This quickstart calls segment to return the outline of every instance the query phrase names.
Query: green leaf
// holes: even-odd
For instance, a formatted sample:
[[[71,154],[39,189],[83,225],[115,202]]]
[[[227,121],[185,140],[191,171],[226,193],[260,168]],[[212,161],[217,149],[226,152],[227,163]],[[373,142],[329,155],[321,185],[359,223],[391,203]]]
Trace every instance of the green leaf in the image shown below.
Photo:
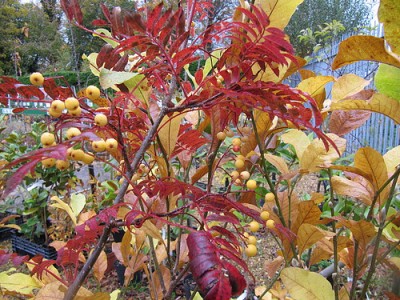
[[[99,77],[101,88],[106,89],[114,86],[114,85],[123,83],[133,78],[139,74],[132,72],[123,72],[125,71],[119,72],[110,70],[103,68],[102,68],[100,72],[100,79]]]
[[[375,86],[379,92],[400,102],[400,90],[398,87],[400,80],[400,69],[386,64],[380,64],[377,72],[375,76]]]
[[[378,17],[380,22],[384,23],[385,38],[389,43],[393,51],[400,55],[400,21],[399,17],[400,13],[400,1],[396,0],[381,0],[378,12]]]
[[[331,285],[328,280],[321,275],[310,271],[292,267],[289,267],[282,270],[281,274],[281,278],[285,286],[289,292],[292,298],[296,299],[319,300],[330,300],[334,299],[334,293]]]
[[[114,48],[119,45],[119,43],[112,39],[111,40],[112,35],[109,31],[103,28],[100,28],[93,31],[96,32],[92,35],[98,37],[99,37],[105,41],[105,42],[109,44]],[[100,34],[110,37],[110,39],[105,37],[100,36],[99,34]],[[97,32],[98,34],[96,34]]]

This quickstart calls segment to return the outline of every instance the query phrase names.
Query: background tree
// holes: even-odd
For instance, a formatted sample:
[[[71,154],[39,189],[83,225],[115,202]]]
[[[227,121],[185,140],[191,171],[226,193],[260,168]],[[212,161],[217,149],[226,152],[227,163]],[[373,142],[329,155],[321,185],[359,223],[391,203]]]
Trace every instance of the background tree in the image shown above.
[[[58,63],[63,56],[62,53],[65,49],[65,42],[64,42],[59,29],[60,25],[56,10],[51,13],[45,11],[45,9],[34,4],[29,3],[24,5],[27,12],[24,18],[24,26],[29,28],[29,34],[23,34],[22,31],[19,35],[19,44],[17,48],[21,56],[21,67],[24,74],[31,73],[37,71],[54,71],[62,66]]]
[[[1,22],[0,31],[0,74],[15,75],[16,73],[15,62],[14,58],[16,55],[17,37],[20,33],[20,31],[23,26],[23,22],[19,21],[23,17],[26,12],[21,4],[16,0],[2,0],[0,7],[0,24]]]
[[[313,34],[318,31],[321,31],[321,27],[325,27],[325,23],[331,23],[335,20],[341,23],[344,27],[343,33],[348,33],[359,30],[362,27],[370,25],[371,15],[371,4],[369,4],[364,0],[306,0],[301,4],[300,4],[285,30],[288,34],[293,45],[298,55],[302,56],[309,55],[313,50],[314,45],[308,43],[304,43],[299,39],[299,35],[302,30],[307,30],[306,34]],[[320,43],[323,48],[324,42],[321,38]]]

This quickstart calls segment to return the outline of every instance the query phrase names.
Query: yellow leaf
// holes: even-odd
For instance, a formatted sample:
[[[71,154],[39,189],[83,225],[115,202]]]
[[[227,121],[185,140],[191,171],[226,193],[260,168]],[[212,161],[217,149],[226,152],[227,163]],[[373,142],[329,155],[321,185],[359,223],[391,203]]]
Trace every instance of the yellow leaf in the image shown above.
[[[400,146],[396,146],[398,147],[393,148],[383,155],[384,160],[387,168],[388,174],[392,174],[395,172],[396,168],[400,163]]]
[[[72,210],[76,218],[83,209],[86,203],[86,198],[84,194],[80,193],[76,194],[73,194],[71,195],[70,204]]]
[[[327,83],[334,81],[334,77],[330,76],[314,76],[316,77],[311,77],[304,80],[300,82],[297,88],[309,94],[313,97],[314,97],[320,94],[325,91],[325,87]]]
[[[54,203],[49,206],[53,207],[58,208],[63,210],[67,212],[71,219],[75,226],[76,224],[76,217],[71,208],[71,207],[62,200],[57,196],[54,196],[50,198],[52,199],[50,200],[55,201],[58,203]]]
[[[125,232],[120,245],[120,251],[122,259],[121,261],[126,267],[128,264],[130,255],[132,251],[131,243],[132,239],[132,235],[130,231],[128,230]]]
[[[150,220],[146,220],[143,224],[141,228],[146,234],[153,238],[158,240],[162,240],[162,235],[161,237],[160,231]]]
[[[344,99],[350,96],[354,95],[364,89],[370,82],[370,81],[360,77],[354,74],[345,74],[337,79],[332,88],[332,100],[336,101]]]
[[[99,29],[94,30],[93,36],[99,37],[99,38],[103,39],[106,43],[110,44],[113,48],[117,47],[119,44],[119,43],[115,41],[116,40],[112,38],[112,34],[107,30],[103,28],[99,28]],[[103,37],[105,36],[111,37],[109,38]],[[99,35],[101,34],[102,36]]]
[[[360,61],[364,60],[380,62],[398,67],[400,67],[400,60],[393,55],[388,52],[385,47],[385,43],[384,39],[372,36],[353,36],[340,43],[338,53],[334,60],[332,64],[332,69],[335,70],[349,64]]]
[[[176,113],[173,116],[169,117],[170,116],[165,116],[160,126],[160,129],[158,133],[159,138],[164,149],[169,158],[170,154],[171,155],[175,147],[177,140],[179,132],[181,121],[184,116],[184,114]]]
[[[261,141],[264,141],[268,135],[273,125],[273,123],[268,113],[255,109],[253,113],[256,125],[257,132]],[[245,156],[250,152],[255,149],[257,145],[257,142],[254,131],[249,136],[248,141],[247,141],[242,145],[241,150],[241,154]]]
[[[267,287],[265,286],[257,286],[254,291],[256,296],[260,297],[263,292],[264,294],[264,292]],[[267,292],[262,298],[258,298],[256,299],[265,300],[272,300],[273,298],[272,299],[272,294],[269,292]]]
[[[44,286],[38,293],[35,298],[35,300],[50,300],[48,299],[57,300],[63,300],[65,295],[66,288],[63,284],[58,281],[54,281]]]
[[[276,167],[279,172],[283,175],[289,173],[289,169],[285,161],[282,157],[277,156],[267,153],[265,154],[264,155],[265,159],[271,164]]]
[[[100,76],[100,74],[99,67],[101,67],[101,66],[97,66],[96,59],[97,61],[98,53],[92,53],[88,55],[90,56],[83,55],[82,58],[84,60],[88,60],[90,69],[92,73],[96,76]]]
[[[359,182],[355,182],[346,178],[338,176],[332,176],[332,185],[333,189],[336,194],[344,196],[353,197],[359,200],[365,204],[370,205],[374,196],[374,192],[369,189],[360,183]]]
[[[321,168],[329,167],[333,162],[339,158],[339,155],[336,150],[331,146],[327,152],[323,143],[320,139],[314,139],[311,143],[305,150],[303,154],[300,159],[300,170],[306,173],[310,172],[310,173],[318,171]],[[341,155],[344,151],[346,146],[346,139],[341,138],[334,134],[328,134],[326,135],[333,140]]]
[[[309,224],[302,224],[299,228],[297,234],[297,240],[298,250],[300,255],[306,250],[314,245],[314,244],[325,236],[324,232],[320,229],[313,225]]]
[[[285,286],[289,292],[291,297],[295,299],[320,300],[330,300],[334,299],[334,293],[331,285],[328,280],[321,275],[310,271],[292,267],[289,267],[282,270],[281,274],[281,278]]]
[[[99,82],[102,88],[105,89],[112,87],[113,87],[117,84],[120,84],[125,82],[135,77],[136,76],[140,76],[140,74],[132,72],[119,71],[115,71],[109,70],[105,68],[102,68],[99,75]]]
[[[380,189],[388,179],[388,174],[386,166],[384,160],[382,156],[379,152],[374,149],[369,147],[361,148],[356,152],[354,159],[354,167],[361,169],[364,172],[370,175],[372,179],[372,184],[375,190],[376,191]],[[380,193],[378,201],[379,206],[383,205],[386,201],[389,194],[389,185]]]
[[[103,278],[107,267],[107,256],[105,252],[103,251],[101,251],[101,252],[93,267],[94,276],[100,283]]]
[[[116,289],[118,290],[114,290],[110,295],[110,300],[117,300],[119,295],[121,291],[122,290]]]
[[[400,257],[392,257],[388,259],[392,265],[393,264],[397,269],[397,272],[400,272]]]
[[[33,290],[36,289],[41,288],[41,284],[34,279],[30,276],[22,273],[17,273],[9,274],[14,271],[15,271],[15,267],[8,270],[0,273],[0,289],[12,292],[15,292],[19,294],[29,296],[33,296]]]
[[[330,110],[366,110],[375,112],[383,114],[391,118],[398,124],[400,124],[400,114],[398,113],[400,109],[400,102],[386,96],[382,94],[377,93],[372,96],[371,101],[359,100],[346,100],[337,102],[332,104]]]
[[[297,157],[300,158],[302,157],[305,150],[310,144],[311,143],[309,139],[306,134],[302,131],[296,129],[292,129],[281,135],[281,140],[286,143],[289,144],[293,145],[295,149]]]
[[[58,281],[54,281],[44,286],[38,293],[35,298],[35,300],[63,300],[66,292],[67,291],[67,287],[62,284],[62,283]],[[94,294],[85,288],[81,287],[78,292],[75,298],[73,299],[79,300],[84,299],[93,295]]]
[[[287,25],[296,9],[304,0],[257,0],[253,3],[257,6],[259,5],[266,12],[270,19],[270,27],[276,27],[280,29],[284,29]]]
[[[397,0],[381,0],[378,12],[378,17],[380,22],[384,24],[385,40],[387,40],[392,48],[393,52],[400,54],[400,22],[399,18],[400,12],[400,2]]]

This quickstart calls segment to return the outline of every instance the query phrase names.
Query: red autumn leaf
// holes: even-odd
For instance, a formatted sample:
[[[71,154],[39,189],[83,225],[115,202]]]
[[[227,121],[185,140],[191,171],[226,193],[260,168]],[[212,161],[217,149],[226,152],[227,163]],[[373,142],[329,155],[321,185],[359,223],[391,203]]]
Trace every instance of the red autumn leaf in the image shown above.
[[[223,300],[227,300],[236,295],[240,294],[244,289],[246,285],[245,279],[238,269],[220,256],[221,253],[218,248],[213,242],[213,237],[209,232],[201,231],[197,231],[188,235],[187,242],[189,250],[190,266],[193,276],[199,287],[199,291],[205,300],[218,299]]]
[[[70,21],[71,21],[75,20],[78,24],[82,24],[83,22],[83,15],[78,0],[61,0],[61,6],[67,17]]]

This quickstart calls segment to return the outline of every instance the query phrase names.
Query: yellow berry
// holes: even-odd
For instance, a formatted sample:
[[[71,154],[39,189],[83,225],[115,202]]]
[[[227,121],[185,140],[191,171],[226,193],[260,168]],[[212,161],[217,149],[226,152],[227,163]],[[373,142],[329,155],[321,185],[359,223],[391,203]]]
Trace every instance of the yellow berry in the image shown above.
[[[77,136],[81,134],[81,132],[78,128],[74,127],[72,127],[67,130],[66,135],[67,139],[70,139]]]
[[[91,99],[89,100],[94,100],[100,97],[100,91],[98,87],[91,85],[87,87],[85,93],[87,98]]]
[[[260,224],[256,221],[251,221],[249,224],[249,230],[253,232],[257,232],[260,228]]]
[[[275,195],[271,192],[270,192],[266,194],[265,197],[265,202],[271,202],[275,200]]]
[[[47,158],[43,160],[42,161],[42,166],[46,168],[48,168],[53,167],[56,163],[56,159],[52,158]]]
[[[236,146],[240,146],[241,144],[242,143],[240,138],[234,138],[232,141],[232,145]]]
[[[106,141],[106,150],[110,152],[111,152],[116,150],[118,146],[118,141],[113,138],[108,138]]]
[[[261,219],[264,219],[262,220],[267,221],[269,219],[270,215],[268,211],[262,211],[260,215]]]
[[[257,239],[256,237],[251,235],[252,236],[248,236],[247,238],[247,242],[246,240],[247,244],[249,244],[256,245],[257,243]]]
[[[62,115],[62,111],[56,111],[54,110],[50,107],[48,111],[49,115],[55,118],[57,118],[61,116]]]
[[[60,170],[66,170],[70,165],[71,164],[67,161],[61,160],[57,160],[56,163],[56,168]]]
[[[46,132],[42,134],[40,140],[42,144],[42,145],[47,146],[51,146],[55,141],[55,137],[53,133]]]
[[[99,114],[97,114],[94,119],[96,125],[99,126],[103,126],[107,125],[108,121],[107,116],[101,113]]]
[[[247,181],[246,184],[247,188],[250,190],[255,190],[257,187],[257,182],[254,180],[251,179]]]
[[[71,116],[80,116],[81,114],[81,109],[79,106],[78,108],[74,110],[70,110],[68,111]]]
[[[93,163],[93,162],[95,158],[93,154],[91,153],[85,153],[83,159],[82,157],[81,161],[86,164],[90,164]]]
[[[52,110],[57,112],[61,112],[65,109],[65,105],[63,101],[59,100],[55,100],[51,102],[50,109],[52,109]]]
[[[235,170],[236,171],[232,171],[230,175],[231,175],[232,179],[235,180],[238,178],[239,178],[239,172]]]
[[[243,171],[240,173],[240,177],[242,180],[246,180],[250,178],[250,173],[247,171]]]
[[[76,149],[72,150],[72,151],[70,155],[72,159],[78,161],[82,161],[85,155],[84,151],[80,149]]]
[[[266,221],[266,227],[270,229],[271,229],[275,228],[275,224],[274,220],[270,219]]]
[[[101,152],[105,150],[106,150],[106,143],[102,138],[101,140],[95,141],[94,141],[91,143],[93,151],[97,152]]]
[[[234,132],[231,130],[229,129],[225,131],[227,137],[233,137],[234,136]]]
[[[38,86],[42,86],[44,82],[44,78],[42,74],[38,72],[37,72],[30,74],[30,81],[32,85]]]
[[[235,166],[238,170],[239,169],[243,168],[245,164],[243,160],[239,159],[238,158],[235,162]]]
[[[226,137],[226,133],[224,132],[218,132],[217,135],[217,139],[221,141],[225,140]]]
[[[257,247],[255,246],[256,245],[250,244],[246,246],[245,251],[246,256],[251,257],[253,257],[257,255]]]
[[[65,100],[65,108],[69,111],[73,111],[79,108],[80,106],[79,100],[74,97],[70,97]]]

